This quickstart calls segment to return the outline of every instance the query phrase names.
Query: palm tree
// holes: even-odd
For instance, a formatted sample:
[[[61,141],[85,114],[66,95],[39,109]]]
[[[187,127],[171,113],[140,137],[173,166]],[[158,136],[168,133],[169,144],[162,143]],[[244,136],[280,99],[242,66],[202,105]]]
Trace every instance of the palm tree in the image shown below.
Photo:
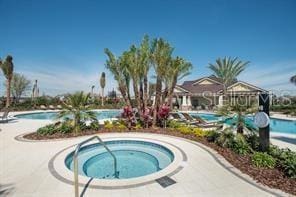
[[[218,114],[223,116],[225,117],[229,117],[229,114],[235,114],[234,116],[230,118],[230,123],[234,124],[236,126],[237,132],[238,133],[243,134],[245,130],[249,130],[248,127],[252,127],[254,130],[254,126],[249,124],[246,120],[248,114],[249,115],[254,113],[259,110],[257,110],[256,102],[246,99],[239,97],[234,100],[234,101],[223,106],[218,110]]]
[[[131,100],[129,88],[130,84],[130,76],[127,70],[126,61],[125,57],[116,58],[114,54],[108,49],[105,49],[105,53],[108,57],[108,59],[106,62],[106,67],[113,75],[118,84],[118,88],[123,98],[128,106],[131,106]]]
[[[290,78],[290,82],[296,85],[296,75],[295,75]]]
[[[143,111],[144,113],[148,105],[148,74],[150,67],[150,49],[149,38],[146,34],[143,39],[139,49],[140,61],[140,77],[140,88],[141,94],[143,97]],[[143,85],[143,88],[141,88],[142,87]]]
[[[95,85],[92,85],[91,88],[91,96],[94,97],[94,91]]]
[[[223,59],[219,58],[216,60],[215,64],[209,64],[209,68],[214,72],[215,76],[221,79],[223,83],[224,95],[227,99],[227,87],[236,80],[239,74],[244,71],[246,67],[249,63],[249,61],[245,62],[242,61],[237,58],[225,57]]]
[[[11,87],[11,83],[13,76],[14,65],[12,61],[13,60],[12,56],[8,55],[5,60],[5,61],[1,63],[1,68],[7,81],[6,82],[7,86],[6,95],[6,107],[9,107],[10,105],[10,101]]]
[[[155,94],[156,86],[156,84],[154,83],[149,83],[148,94],[148,101],[151,101],[152,96]]]
[[[70,117],[68,116],[73,117],[74,123],[74,130],[76,134],[81,131],[80,125],[82,120],[84,121],[89,119],[92,120],[97,120],[95,114],[92,110],[91,112],[88,104],[90,99],[90,94],[85,94],[81,91],[82,92],[77,92],[73,94],[68,96],[63,104],[63,110],[59,112],[58,117],[59,118],[64,118],[65,116]]]
[[[178,57],[175,58],[171,60],[171,65],[167,73],[166,79],[167,79],[169,85],[168,96],[168,103],[170,106],[171,109],[172,107],[172,103],[173,93],[176,86],[178,80],[180,80],[186,76],[190,74],[190,71],[192,68],[193,67],[191,63],[187,62],[182,58]]]
[[[100,84],[102,91],[102,101],[101,99],[102,103],[102,106],[104,106],[104,90],[106,81],[105,72],[102,72],[100,80]]]
[[[171,57],[173,50],[173,49],[168,42],[167,42],[161,38],[159,39],[155,39],[152,41],[151,52],[151,59],[156,75],[156,90],[155,103],[153,117],[153,126],[156,126],[157,119],[157,115],[159,108],[161,104],[162,87],[162,83],[168,69],[170,61],[171,61]]]
[[[133,82],[132,82],[134,94],[135,96],[136,104],[138,111],[141,115],[142,111],[141,102],[141,96],[139,90],[139,86],[141,78],[141,68],[140,61],[141,55],[140,57],[139,51],[135,45],[132,45],[129,50],[130,51],[125,51],[122,56],[122,57],[125,61],[126,69]]]

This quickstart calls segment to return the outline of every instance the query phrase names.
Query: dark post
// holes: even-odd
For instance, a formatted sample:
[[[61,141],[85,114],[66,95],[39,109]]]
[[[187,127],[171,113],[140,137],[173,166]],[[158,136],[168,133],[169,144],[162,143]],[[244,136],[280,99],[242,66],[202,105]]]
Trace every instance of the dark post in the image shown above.
[[[270,142],[270,126],[268,125],[267,127],[263,128],[259,128],[259,134],[260,146],[259,144],[260,151],[262,151],[264,152],[268,150]],[[259,95],[259,111],[265,112],[269,117],[269,107],[270,103],[269,94],[267,93],[263,93]]]

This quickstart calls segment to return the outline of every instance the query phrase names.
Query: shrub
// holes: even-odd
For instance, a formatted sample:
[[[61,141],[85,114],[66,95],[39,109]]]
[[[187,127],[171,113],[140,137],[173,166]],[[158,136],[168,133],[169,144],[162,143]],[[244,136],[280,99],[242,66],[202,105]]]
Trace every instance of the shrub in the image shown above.
[[[174,120],[170,120],[169,122],[168,120],[168,127],[171,128],[176,128],[174,129],[181,127],[182,125],[182,124]]]
[[[258,135],[255,134],[257,133],[253,133],[253,134],[246,135],[245,139],[246,139],[247,142],[252,149],[258,151],[259,149],[259,139]]]
[[[281,149],[277,146],[275,146],[271,145],[269,148],[268,153],[272,156],[277,159],[279,167],[282,169],[286,176],[293,178],[296,178],[296,152],[294,152],[289,149]]]
[[[202,137],[206,136],[207,132],[199,128],[195,128],[194,127],[193,132],[196,137]]]
[[[108,130],[110,130],[114,128],[113,124],[109,121],[104,121],[104,128]]]
[[[162,126],[166,128],[166,122],[169,116],[170,108],[170,107],[166,105],[162,105],[159,109],[158,116],[162,123]]]
[[[187,135],[187,134],[191,134],[192,133],[192,129],[190,127],[186,126],[182,126],[177,129],[180,133]]]
[[[72,132],[74,128],[73,127],[69,122],[63,122],[59,128],[57,128],[59,132],[64,134]]]
[[[87,123],[84,122],[80,122],[79,125],[79,127],[81,131],[85,131],[86,130],[90,128],[85,124]]]
[[[280,167],[282,168],[284,172],[287,176],[292,178],[296,178],[296,152],[294,152],[288,149],[284,149],[283,148],[282,153],[279,158]]]
[[[255,152],[252,156],[251,158],[252,160],[252,164],[257,167],[262,168],[274,168],[276,164],[276,160],[270,155],[266,153],[259,152]]]
[[[37,134],[42,135],[51,135],[57,132],[57,130],[54,124],[51,124],[47,125],[38,129],[37,132]]]
[[[220,135],[221,134],[214,130],[210,130],[212,131],[208,131],[206,135],[206,137],[207,141],[211,142],[215,142]]]
[[[237,134],[235,137],[232,147],[231,147],[233,151],[237,153],[237,154],[244,155],[248,154],[251,150],[250,146],[249,145],[246,141],[244,136],[240,134]]]
[[[139,123],[138,122],[135,126],[135,129],[141,129],[142,127],[143,126]]]
[[[122,115],[121,113],[122,118],[124,118],[126,122],[126,126],[127,124],[129,129],[131,129],[132,126],[135,121],[135,115],[132,108],[129,106],[125,106],[123,109]]]
[[[277,146],[271,145],[270,146],[268,150],[268,154],[272,156],[277,159],[279,159],[281,155],[283,152],[284,151]]]
[[[222,147],[232,148],[232,147],[234,143],[234,135],[231,131],[225,130],[227,131],[223,131],[218,138],[217,138],[215,142],[218,143],[216,144]]]
[[[123,131],[127,129],[127,127],[123,124],[118,124],[116,127],[117,130],[119,131]]]
[[[95,130],[99,130],[100,126],[98,121],[95,121],[91,122],[91,123],[89,127],[90,129]]]

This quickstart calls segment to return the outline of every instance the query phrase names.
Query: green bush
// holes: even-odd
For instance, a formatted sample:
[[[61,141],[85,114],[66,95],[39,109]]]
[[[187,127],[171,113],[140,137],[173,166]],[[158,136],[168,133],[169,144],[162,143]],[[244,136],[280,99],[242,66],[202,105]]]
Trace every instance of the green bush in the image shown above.
[[[215,142],[220,135],[221,134],[214,130],[210,130],[212,131],[208,131],[206,135],[205,134],[207,141],[211,142]]]
[[[174,120],[169,120],[167,126],[167,127],[171,128],[175,128],[175,129],[180,127],[183,126],[184,126],[184,124],[182,125],[181,123]]]
[[[272,156],[277,159],[278,159],[280,158],[282,153],[283,153],[283,149],[280,149],[278,146],[272,145],[271,144],[268,150],[268,154]]]
[[[91,130],[99,130],[100,126],[98,121],[92,121],[89,127]]]
[[[114,128],[114,125],[109,121],[104,121],[104,128],[108,130],[110,130]]]
[[[90,129],[89,128],[86,124],[85,122],[81,122],[80,121],[79,126],[82,132],[83,131]]]
[[[225,132],[224,130],[216,140],[216,142],[215,140],[216,144],[222,147],[232,148],[232,147],[234,143],[234,134],[230,131],[226,130]]]
[[[186,135],[189,134],[193,133],[192,129],[190,127],[186,126],[182,126],[176,129],[181,133]]]
[[[54,124],[51,124],[47,125],[38,129],[37,132],[37,134],[42,135],[52,135],[58,131],[55,126]]]
[[[281,169],[282,169],[286,176],[293,178],[296,178],[296,152],[294,152],[289,149],[281,149],[277,146],[275,146],[271,145],[268,152],[270,155],[277,159],[278,164]]]
[[[238,154],[243,155],[247,155],[250,151],[251,153],[251,149],[249,145],[246,141],[244,136],[240,134],[237,134],[235,137],[235,138],[232,145],[231,149]]]
[[[259,151],[259,136],[255,133],[247,135],[246,136],[245,138],[247,142],[252,149],[256,151]]]
[[[66,134],[67,133],[71,133],[73,130],[74,129],[72,125],[68,122],[63,122],[59,128],[56,129],[61,133]]]
[[[207,135],[207,131],[205,131],[199,128],[193,128],[193,132],[196,137],[203,137]]]
[[[259,152],[255,152],[252,156],[251,158],[252,160],[252,164],[257,167],[262,168],[274,168],[276,164],[276,162],[275,158],[274,158],[270,155],[266,153]]]
[[[283,149],[281,154],[279,158],[279,162],[280,166],[283,170],[285,174],[289,177],[294,178],[296,178],[296,152],[294,152],[288,149]]]

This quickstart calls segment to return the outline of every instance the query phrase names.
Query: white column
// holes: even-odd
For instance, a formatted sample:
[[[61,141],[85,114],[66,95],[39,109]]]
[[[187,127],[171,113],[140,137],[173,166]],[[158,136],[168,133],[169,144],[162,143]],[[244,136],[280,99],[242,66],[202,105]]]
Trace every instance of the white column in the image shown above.
[[[185,95],[183,95],[182,102],[182,106],[187,106],[187,99]]]
[[[191,96],[188,96],[187,100],[188,98],[187,103],[188,110],[192,110]]]
[[[218,106],[221,106],[219,107],[223,106],[223,95],[220,95],[218,99]]]
[[[191,96],[188,96],[188,98],[187,105],[191,107],[192,106],[191,101]]]

